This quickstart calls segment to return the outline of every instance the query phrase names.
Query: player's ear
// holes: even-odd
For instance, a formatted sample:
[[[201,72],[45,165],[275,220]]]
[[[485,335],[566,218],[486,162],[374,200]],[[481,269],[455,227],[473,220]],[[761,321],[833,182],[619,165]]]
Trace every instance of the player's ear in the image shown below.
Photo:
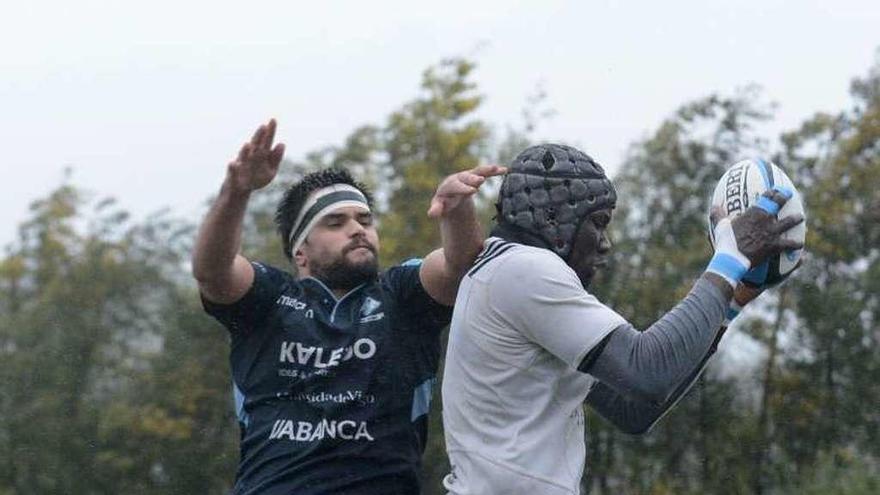
[[[294,252],[293,257],[293,261],[295,265],[299,268],[305,267],[308,261],[308,258],[301,247]]]

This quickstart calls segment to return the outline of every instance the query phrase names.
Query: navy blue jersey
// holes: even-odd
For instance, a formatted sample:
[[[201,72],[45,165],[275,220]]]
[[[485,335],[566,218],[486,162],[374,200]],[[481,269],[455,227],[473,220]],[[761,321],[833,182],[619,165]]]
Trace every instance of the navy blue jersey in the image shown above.
[[[419,262],[392,267],[370,283],[358,287],[339,300],[319,280],[308,278],[297,280],[289,273],[254,262],[255,281],[243,299],[229,306],[204,302],[205,310],[230,330],[233,386],[241,434],[240,461],[233,493],[240,495],[343,494],[418,494],[420,462],[427,438],[427,415],[440,353],[439,333],[451,318],[451,309],[434,302],[419,283]]]

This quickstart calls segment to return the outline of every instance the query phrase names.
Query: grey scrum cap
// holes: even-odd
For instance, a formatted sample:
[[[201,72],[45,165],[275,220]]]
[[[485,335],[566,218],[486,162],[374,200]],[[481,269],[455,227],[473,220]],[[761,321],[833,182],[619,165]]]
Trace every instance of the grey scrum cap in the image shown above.
[[[530,147],[521,152],[510,164],[508,173],[502,184],[497,205],[499,223],[506,223],[535,235],[547,243],[548,247],[564,259],[568,257],[581,222],[592,212],[606,208],[615,208],[617,193],[601,166],[585,153],[570,146],[555,144],[543,144]]]

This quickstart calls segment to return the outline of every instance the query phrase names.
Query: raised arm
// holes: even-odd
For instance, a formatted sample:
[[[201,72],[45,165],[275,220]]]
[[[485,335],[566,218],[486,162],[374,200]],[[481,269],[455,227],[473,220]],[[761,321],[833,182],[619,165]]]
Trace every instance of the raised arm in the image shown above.
[[[248,290],[253,283],[254,275],[253,269],[248,260],[239,254],[243,219],[251,193],[269,184],[275,176],[284,153],[284,144],[279,144],[272,148],[277,123],[273,119],[259,127],[249,142],[243,145],[236,159],[229,163],[225,179],[218,195],[201,224],[192,257],[192,272],[204,297],[211,302],[226,304],[239,300]]]
[[[715,335],[715,339],[703,359],[689,376],[682,380],[680,384],[663,403],[656,403],[639,399],[632,395],[627,396],[602,382],[596,382],[587,397],[586,403],[607,420],[623,432],[636,435],[646,433],[670,410],[675,406],[694,384],[711,357],[715,353],[718,344],[726,331],[729,321],[725,320]],[[763,289],[739,284],[734,293],[735,307],[741,308],[759,296]],[[728,309],[728,319],[732,314]]]
[[[476,215],[473,196],[487,178],[507,173],[506,167],[491,165],[482,165],[473,169],[454,174],[446,178],[439,186],[432,200],[428,214],[431,218],[439,219],[442,243],[442,247],[430,253],[425,259],[420,270],[420,278],[423,286],[427,292],[435,301],[448,306],[453,305],[460,280],[482,248],[483,232]]]
[[[788,217],[778,220],[775,215],[789,197],[782,191],[770,191],[759,203],[732,221],[726,218],[716,221],[715,237],[718,241],[715,255],[706,271],[688,295],[678,305],[643,332],[638,332],[628,324],[621,325],[613,331],[582,360],[579,369],[592,375],[623,396],[658,406],[672,405],[697,377],[717,344],[735,287],[751,266],[755,266],[768,257],[784,250],[801,248],[802,245],[781,238],[781,234],[801,222],[803,217]]]

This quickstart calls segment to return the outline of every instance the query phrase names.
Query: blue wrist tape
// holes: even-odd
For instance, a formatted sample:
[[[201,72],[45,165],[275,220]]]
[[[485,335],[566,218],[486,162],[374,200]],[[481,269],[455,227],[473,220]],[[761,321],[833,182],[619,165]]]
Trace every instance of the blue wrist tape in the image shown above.
[[[731,255],[723,253],[717,253],[712,257],[706,271],[712,271],[732,281],[739,282],[749,269]]]

